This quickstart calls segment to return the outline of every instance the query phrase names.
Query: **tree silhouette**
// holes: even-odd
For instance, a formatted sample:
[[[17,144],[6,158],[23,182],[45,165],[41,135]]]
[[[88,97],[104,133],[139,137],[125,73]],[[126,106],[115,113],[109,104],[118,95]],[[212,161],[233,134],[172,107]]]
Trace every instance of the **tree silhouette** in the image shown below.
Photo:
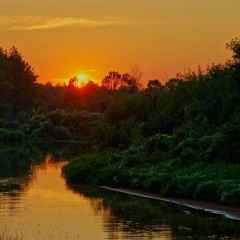
[[[127,73],[121,74],[117,72],[113,71],[110,71],[104,78],[101,85],[105,88],[111,91],[122,90],[133,92],[138,91],[139,87],[139,80],[133,76]]]
[[[115,71],[112,71],[110,72],[106,75],[102,81],[102,86],[109,90],[113,91],[119,89],[122,84],[122,75],[119,73]]]
[[[148,89],[152,89],[156,88],[161,89],[163,87],[160,81],[156,79],[154,80],[149,80],[148,85],[147,83],[147,87]]]
[[[34,99],[33,100],[34,92],[34,88],[37,77],[32,68],[23,58],[16,48],[12,47],[9,51],[1,49],[0,50],[0,89],[2,96],[5,96],[1,100],[1,105],[4,105],[7,99],[7,104],[12,107],[12,112],[15,113],[19,110],[24,107],[26,109],[33,105]]]
[[[227,49],[231,49],[229,50],[233,51],[233,58],[236,62],[240,62],[240,40],[239,38],[235,38],[233,39],[228,43],[226,45]]]
[[[233,58],[234,62],[232,66],[233,66],[235,78],[239,83],[240,81],[240,40],[239,38],[235,38],[230,41],[230,42],[226,44],[227,49],[231,50],[233,53]]]

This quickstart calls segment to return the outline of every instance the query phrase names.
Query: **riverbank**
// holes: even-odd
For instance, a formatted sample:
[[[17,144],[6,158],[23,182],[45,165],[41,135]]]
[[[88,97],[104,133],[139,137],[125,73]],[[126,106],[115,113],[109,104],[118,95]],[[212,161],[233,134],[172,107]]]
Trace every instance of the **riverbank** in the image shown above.
[[[77,158],[66,166],[63,171],[65,176],[68,181],[75,184],[84,183],[95,185],[104,185],[114,187],[127,188],[159,194],[165,197],[184,198],[218,203],[230,206],[240,206],[240,164],[230,164],[222,162],[216,162],[192,161],[182,165],[180,160],[165,160],[159,153],[149,154],[140,146],[133,148],[133,147],[125,151],[111,152],[105,152],[83,155]]]
[[[105,186],[100,186],[100,190],[101,189],[113,192],[121,193],[126,195],[149,199],[153,200],[157,200],[171,205],[181,206],[180,207],[186,208],[186,212],[188,212],[188,208],[190,210],[201,211],[212,214],[223,216],[229,219],[233,220],[240,221],[240,209],[238,208],[225,207],[221,205],[191,200],[182,199],[166,198],[160,196],[155,194],[151,194],[143,192],[128,190],[130,189],[113,188]]]

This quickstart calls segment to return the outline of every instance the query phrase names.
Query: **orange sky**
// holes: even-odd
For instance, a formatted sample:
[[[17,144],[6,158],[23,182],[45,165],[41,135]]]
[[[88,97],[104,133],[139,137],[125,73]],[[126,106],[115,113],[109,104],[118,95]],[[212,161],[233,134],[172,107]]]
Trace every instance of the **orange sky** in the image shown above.
[[[164,80],[180,71],[186,71],[190,68],[194,70],[198,65],[205,66],[214,62],[223,62],[230,56],[223,45],[233,37],[240,35],[240,0],[234,0],[136,0],[25,0],[1,0],[0,7],[0,46],[5,47],[16,46],[34,67],[42,82],[62,82],[66,79],[85,71],[95,80],[100,80],[108,70],[130,71],[136,65],[143,73],[143,80],[158,78]]]

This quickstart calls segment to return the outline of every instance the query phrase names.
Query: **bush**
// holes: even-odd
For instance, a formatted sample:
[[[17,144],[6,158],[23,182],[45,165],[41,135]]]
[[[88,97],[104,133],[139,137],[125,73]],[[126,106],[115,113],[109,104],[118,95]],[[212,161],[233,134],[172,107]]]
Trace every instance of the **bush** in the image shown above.
[[[218,201],[220,199],[219,192],[219,183],[215,181],[207,181],[198,184],[196,189],[193,195],[194,199],[197,199],[211,201]]]
[[[1,128],[0,129],[0,142],[2,143],[9,144],[14,143],[18,143],[24,141],[25,137],[24,133],[20,130],[5,129]]]
[[[229,189],[228,191],[222,192],[220,202],[221,200],[221,203],[228,205],[235,206],[239,206],[240,204],[240,185],[234,189]]]
[[[180,162],[179,162],[181,166],[186,166],[196,163],[200,162],[199,155],[199,153],[193,149],[189,147],[188,147],[184,149],[183,150],[180,154],[179,158]]]
[[[170,150],[173,145],[173,137],[169,135],[163,134],[157,134],[146,140],[145,147],[146,151],[150,153],[155,151],[158,150],[164,151],[166,152]]]

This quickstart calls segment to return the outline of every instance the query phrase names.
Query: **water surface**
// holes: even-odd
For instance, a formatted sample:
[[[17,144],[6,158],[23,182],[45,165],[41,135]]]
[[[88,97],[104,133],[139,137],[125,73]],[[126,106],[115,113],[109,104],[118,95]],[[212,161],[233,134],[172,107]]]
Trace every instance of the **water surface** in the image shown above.
[[[147,200],[99,190],[84,186],[73,187],[67,185],[61,173],[61,169],[66,163],[66,159],[60,155],[56,157],[51,154],[44,154],[37,156],[26,157],[12,149],[11,151],[5,151],[3,156],[0,152],[1,180],[8,179],[17,183],[9,188],[2,189],[0,193],[0,231],[12,236],[18,235],[19,239],[30,240],[43,240],[47,239],[56,240],[70,239],[93,240],[100,240],[109,239],[113,240],[140,239],[149,240],[198,239],[224,239],[235,240],[240,239],[238,232],[240,231],[240,225],[236,222],[220,217],[213,216],[187,210],[182,208],[169,206],[157,201]]]

